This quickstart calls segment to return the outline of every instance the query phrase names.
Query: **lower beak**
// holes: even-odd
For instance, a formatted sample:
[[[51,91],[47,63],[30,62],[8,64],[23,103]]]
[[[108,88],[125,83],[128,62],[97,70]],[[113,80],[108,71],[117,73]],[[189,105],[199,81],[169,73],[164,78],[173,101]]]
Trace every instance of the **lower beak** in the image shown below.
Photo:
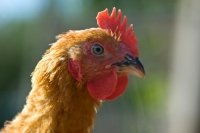
[[[120,72],[124,72],[140,78],[145,78],[145,72],[144,68],[142,64],[137,57],[135,60],[128,60],[120,62],[119,62],[112,64],[118,66],[118,71]]]

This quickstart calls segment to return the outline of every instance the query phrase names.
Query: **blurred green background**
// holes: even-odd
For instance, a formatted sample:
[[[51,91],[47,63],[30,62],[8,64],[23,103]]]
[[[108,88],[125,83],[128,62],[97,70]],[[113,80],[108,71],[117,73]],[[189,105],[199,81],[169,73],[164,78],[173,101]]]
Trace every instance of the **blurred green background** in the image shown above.
[[[43,1],[37,0],[2,0],[0,3],[0,126],[1,128],[6,120],[11,120],[17,113],[21,111],[26,101],[26,97],[31,89],[31,79],[30,75],[37,63],[41,58],[44,52],[48,49],[50,44],[56,41],[55,36],[69,30],[80,30],[88,28],[97,27],[96,20],[96,16],[98,12],[108,8],[110,13],[113,7],[122,10],[123,15],[126,15],[128,19],[128,24],[134,23],[134,30],[139,43],[140,59],[145,68],[146,74],[145,80],[134,77],[130,77],[129,85],[126,91],[121,97],[114,101],[108,102],[104,102],[102,108],[98,111],[95,125],[93,133],[111,132],[116,133],[161,133],[166,121],[166,105],[167,87],[168,61],[168,57],[170,54],[170,47],[173,37],[172,38],[175,14],[176,0],[165,0],[161,1],[157,0],[148,1],[142,0],[100,0],[62,0],[58,1],[50,0]]]

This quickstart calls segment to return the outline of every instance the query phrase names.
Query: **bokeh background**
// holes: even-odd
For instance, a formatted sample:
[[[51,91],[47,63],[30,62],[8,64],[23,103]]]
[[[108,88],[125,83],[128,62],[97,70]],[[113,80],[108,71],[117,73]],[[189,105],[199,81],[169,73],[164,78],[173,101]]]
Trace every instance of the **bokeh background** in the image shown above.
[[[146,79],[139,79],[135,77],[130,77],[129,85],[125,93],[119,98],[114,101],[104,102],[102,107],[98,111],[95,125],[93,133],[111,132],[116,133],[199,133],[199,114],[199,101],[200,88],[199,81],[200,73],[199,69],[200,63],[199,59],[200,43],[200,19],[198,13],[200,13],[200,4],[198,0],[192,0],[188,2],[185,0],[165,0],[161,1],[157,0],[148,1],[142,0],[67,0],[48,0],[44,1],[38,0],[1,0],[0,3],[0,129],[6,120],[11,120],[17,113],[21,111],[26,101],[26,97],[31,89],[31,79],[30,75],[43,54],[50,46],[48,45],[56,41],[55,36],[69,30],[82,30],[88,28],[97,27],[96,20],[97,11],[98,12],[108,8],[111,13],[113,7],[122,10],[123,14],[127,16],[129,24],[133,23],[135,32],[139,43],[140,59],[145,68],[146,74]]]

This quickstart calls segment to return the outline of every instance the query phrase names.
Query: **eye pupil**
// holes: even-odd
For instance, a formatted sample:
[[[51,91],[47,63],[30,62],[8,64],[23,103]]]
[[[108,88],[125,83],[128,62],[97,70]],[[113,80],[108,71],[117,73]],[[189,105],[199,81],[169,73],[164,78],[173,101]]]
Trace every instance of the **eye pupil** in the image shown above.
[[[104,52],[104,48],[99,44],[95,44],[94,46],[93,44],[92,51],[93,53],[97,55],[103,54]]]
[[[100,48],[96,48],[96,51],[99,52],[102,50]]]

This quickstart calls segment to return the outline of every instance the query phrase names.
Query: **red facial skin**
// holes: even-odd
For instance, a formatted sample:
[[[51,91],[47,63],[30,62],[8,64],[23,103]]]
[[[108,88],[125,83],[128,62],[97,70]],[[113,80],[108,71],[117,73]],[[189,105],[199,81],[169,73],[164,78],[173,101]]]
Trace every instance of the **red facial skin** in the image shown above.
[[[84,55],[83,58],[78,61],[74,61],[73,59],[69,59],[68,65],[68,69],[72,75],[77,81],[81,81],[82,78],[87,79],[87,87],[88,91],[92,97],[98,100],[113,100],[120,96],[125,90],[127,86],[128,82],[128,78],[127,74],[123,73],[118,73],[117,71],[117,67],[115,66],[107,67],[114,63],[124,60],[124,55],[127,54],[131,54],[128,48],[124,47],[126,46],[122,44],[108,44],[105,42],[101,40],[94,40],[96,41],[87,42],[81,46]],[[96,44],[100,44],[104,49],[104,53],[100,55],[97,55],[92,52],[92,46]]]
[[[137,42],[134,32],[132,31],[133,25],[130,25],[128,29],[126,29],[127,19],[124,15],[124,19],[121,24],[122,14],[121,10],[118,10],[118,15],[116,18],[116,8],[114,8],[110,16],[107,9],[98,13],[97,18],[96,16],[98,26],[102,29],[106,31],[110,36],[110,41],[104,41],[109,39],[107,38],[103,38],[100,36],[92,41],[84,43],[81,47],[84,53],[82,58],[78,60],[69,59],[68,65],[68,69],[72,75],[77,81],[81,81],[82,79],[86,79],[87,83],[87,88],[89,92],[92,97],[98,100],[111,100],[115,99],[119,96],[124,92],[126,88],[128,83],[128,79],[127,74],[123,73],[117,73],[117,66],[110,66],[114,63],[123,61],[126,54],[128,54],[134,57],[138,57],[139,55],[138,49]],[[97,43],[100,44],[104,49],[104,53],[100,55],[95,55],[92,51],[92,46]]]

